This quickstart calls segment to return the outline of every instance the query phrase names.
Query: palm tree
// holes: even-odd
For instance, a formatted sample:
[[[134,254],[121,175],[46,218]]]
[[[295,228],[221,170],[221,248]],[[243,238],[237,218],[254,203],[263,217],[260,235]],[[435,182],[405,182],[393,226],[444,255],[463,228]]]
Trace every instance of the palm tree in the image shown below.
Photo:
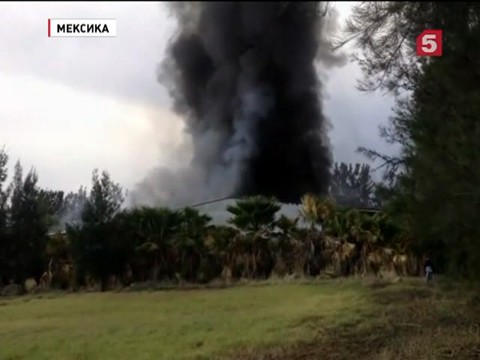
[[[274,226],[275,218],[276,213],[280,210],[280,206],[274,198],[269,198],[262,196],[253,196],[255,197],[250,197],[243,200],[239,200],[233,205],[227,206],[227,211],[233,215],[231,219],[229,219],[229,223],[233,225],[242,231],[255,233],[261,230],[272,230]]]
[[[351,272],[352,268],[362,273],[369,271],[378,272],[379,262],[385,252],[378,250],[384,250],[379,248],[382,240],[381,222],[384,218],[379,214],[371,215],[363,213],[356,209],[338,209],[333,217],[326,221],[325,232],[339,241],[338,245],[331,255],[339,267],[344,275]]]
[[[268,276],[273,268],[273,255],[270,250],[268,241],[275,225],[275,215],[280,210],[280,206],[274,198],[269,198],[261,196],[256,196],[237,201],[235,205],[227,207],[227,211],[233,215],[229,222],[242,231],[241,238],[235,239],[238,245],[243,244],[243,254],[237,254],[237,257],[244,257],[244,262],[243,276],[255,276]]]
[[[329,218],[326,222],[324,228],[324,232],[330,236],[342,242],[348,241],[348,223],[346,214],[346,210],[340,208],[335,211],[334,215]]]
[[[236,254],[240,253],[237,240],[239,239],[239,233],[237,229],[229,226],[213,226],[208,229],[208,234],[205,241],[205,245],[208,250],[210,255],[212,271],[214,272],[218,265],[219,274],[224,279],[228,280],[233,276]]]
[[[299,218],[291,219],[284,215],[280,215],[282,216],[277,220],[276,225],[280,232],[274,237],[274,241],[271,242],[271,250],[275,257],[275,273],[279,275],[289,274],[294,271],[294,248],[296,240],[295,237],[299,236],[299,232],[297,226]]]
[[[181,217],[179,212],[173,211],[167,208],[157,208],[143,207],[132,211],[133,218],[138,222],[136,226],[139,237],[140,243],[136,250],[142,253],[146,253],[152,259],[151,278],[154,281],[158,280],[158,276],[161,269],[168,272],[168,266],[171,260],[168,258],[171,254],[172,242],[180,227],[181,221]]]
[[[383,237],[381,223],[383,220],[383,214],[378,214],[372,215],[363,213],[356,209],[350,209],[343,212],[339,212],[339,217],[335,225],[341,224],[338,227],[332,226],[332,228],[343,242],[348,242],[355,245],[355,251],[352,255],[352,259],[353,265],[359,273],[364,274],[371,272],[377,274],[382,266],[387,262],[388,252],[381,246]]]
[[[321,199],[316,196],[312,194],[307,194],[302,197],[301,202],[301,207],[300,214],[306,222],[310,224],[311,231],[312,229],[313,231],[316,225],[320,225],[323,227],[330,218],[334,216],[335,212],[335,203],[332,198],[327,198]]]
[[[322,269],[324,269],[328,262],[328,260],[325,256],[327,253],[327,241],[325,230],[327,225],[335,215],[335,202],[330,198],[320,198],[312,194],[307,194],[302,197],[302,204],[300,214],[306,222],[310,224],[310,231],[306,239],[306,255],[305,272],[309,275],[318,275]],[[321,225],[321,232],[317,231],[316,226]]]
[[[281,234],[284,238],[288,238],[292,236],[296,232],[299,219],[299,218],[290,219],[290,218],[282,214],[278,220],[277,219],[276,226],[280,229],[281,233]]]
[[[300,214],[303,218],[310,226],[311,230],[313,230],[318,222],[319,218],[319,214],[318,203],[316,196],[312,194],[305,194],[301,199],[301,205]]]
[[[205,214],[201,214],[198,210],[191,208],[186,208],[180,212],[180,224],[177,235],[175,237],[174,244],[177,255],[177,259],[183,279],[190,280],[197,280],[200,274],[199,273],[201,262],[206,255],[205,240],[207,233],[207,227],[212,218]]]

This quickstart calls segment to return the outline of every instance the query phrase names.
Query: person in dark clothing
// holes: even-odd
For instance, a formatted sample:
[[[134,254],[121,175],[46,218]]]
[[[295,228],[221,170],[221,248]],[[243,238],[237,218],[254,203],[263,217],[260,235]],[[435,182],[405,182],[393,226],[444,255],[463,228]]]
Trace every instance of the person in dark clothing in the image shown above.
[[[430,258],[428,256],[425,261],[424,266],[426,281],[428,282],[432,280],[433,280],[433,264]]]

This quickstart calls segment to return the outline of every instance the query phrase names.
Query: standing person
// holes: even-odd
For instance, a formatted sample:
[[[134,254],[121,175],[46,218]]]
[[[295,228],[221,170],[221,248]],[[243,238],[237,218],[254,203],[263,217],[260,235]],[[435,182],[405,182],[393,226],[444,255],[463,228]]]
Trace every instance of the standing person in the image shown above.
[[[424,266],[426,281],[429,282],[432,280],[433,280],[433,264],[430,258],[427,256],[425,261]]]

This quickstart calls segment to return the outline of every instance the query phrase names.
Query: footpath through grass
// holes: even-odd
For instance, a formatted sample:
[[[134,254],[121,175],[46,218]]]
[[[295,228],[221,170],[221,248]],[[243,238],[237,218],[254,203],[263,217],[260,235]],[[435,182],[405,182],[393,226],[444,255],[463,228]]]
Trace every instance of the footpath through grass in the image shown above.
[[[0,360],[25,359],[83,359],[119,360],[148,359],[211,359],[215,358],[252,359],[435,359],[443,358],[464,359],[480,358],[479,301],[473,292],[444,285],[429,287],[417,279],[395,283],[347,279],[300,282],[261,283],[224,289],[208,290],[102,293],[32,296],[13,299],[0,299]]]

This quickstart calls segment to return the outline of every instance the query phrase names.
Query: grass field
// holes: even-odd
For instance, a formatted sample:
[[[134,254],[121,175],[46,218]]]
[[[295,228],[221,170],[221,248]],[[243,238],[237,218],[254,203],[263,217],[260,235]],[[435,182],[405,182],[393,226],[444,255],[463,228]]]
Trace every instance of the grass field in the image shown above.
[[[337,280],[258,283],[224,289],[126,292],[39,295],[0,300],[0,360],[25,359],[102,359],[209,359],[216,358],[249,359],[434,359],[442,358],[467,359],[480,358],[479,301],[473,292],[443,285],[430,287],[416,279],[393,284],[361,280]]]

